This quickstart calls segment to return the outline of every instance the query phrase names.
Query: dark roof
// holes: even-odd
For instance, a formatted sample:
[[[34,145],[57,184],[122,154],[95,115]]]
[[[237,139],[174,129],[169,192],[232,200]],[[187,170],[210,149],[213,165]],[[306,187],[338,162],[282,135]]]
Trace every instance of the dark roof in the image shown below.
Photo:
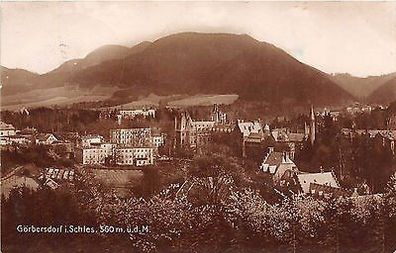
[[[41,141],[45,141],[46,140],[52,135],[54,134],[47,134],[41,133],[37,135],[37,139]]]
[[[264,162],[265,164],[269,164],[271,166],[275,165],[278,166],[282,161],[283,153],[281,152],[271,152],[266,158]]]

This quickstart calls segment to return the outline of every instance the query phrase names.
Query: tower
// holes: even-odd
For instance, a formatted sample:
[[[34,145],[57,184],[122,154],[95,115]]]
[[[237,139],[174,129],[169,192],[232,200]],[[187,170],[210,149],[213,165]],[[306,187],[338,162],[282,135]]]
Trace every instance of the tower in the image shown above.
[[[213,108],[212,113],[211,120],[215,122],[215,124],[226,124],[227,122],[227,114],[224,112],[222,112],[217,104],[215,104]]]
[[[315,115],[313,105],[311,105],[310,114],[309,134],[309,138],[311,145],[313,145],[315,141],[316,137],[316,126]]]
[[[183,147],[181,146],[189,145],[190,139],[189,141],[190,135],[190,123],[191,119],[188,113],[186,112],[182,112],[181,114],[175,117],[175,133],[176,131],[175,140],[176,147]]]

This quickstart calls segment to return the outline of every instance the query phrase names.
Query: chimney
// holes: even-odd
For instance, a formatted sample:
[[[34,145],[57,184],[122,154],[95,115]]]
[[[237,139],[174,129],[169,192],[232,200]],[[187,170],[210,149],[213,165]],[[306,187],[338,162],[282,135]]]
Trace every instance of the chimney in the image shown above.
[[[320,168],[320,173],[324,173],[324,170],[322,166]]]
[[[270,154],[274,152],[274,148],[275,147],[271,146],[269,147],[268,148],[268,153]]]

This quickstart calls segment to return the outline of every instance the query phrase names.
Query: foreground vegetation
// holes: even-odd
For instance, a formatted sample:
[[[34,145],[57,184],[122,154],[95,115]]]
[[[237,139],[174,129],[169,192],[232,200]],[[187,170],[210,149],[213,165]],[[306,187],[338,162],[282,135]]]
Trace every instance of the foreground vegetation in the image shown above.
[[[384,194],[357,198],[317,199],[306,196],[297,196],[273,202],[268,201],[266,195],[244,183],[247,179],[240,178],[234,168],[227,167],[220,161],[213,159],[196,162],[187,172],[187,182],[180,191],[177,185],[171,185],[144,198],[132,195],[125,199],[118,198],[115,192],[98,183],[88,172],[83,171],[74,185],[68,185],[55,191],[44,189],[34,192],[23,189],[15,189],[8,199],[2,199],[2,252],[107,252],[111,251],[122,252],[393,252],[396,248],[396,176],[389,180]],[[149,233],[95,234],[53,234],[18,234],[15,230],[17,224],[51,225],[64,224],[73,224],[96,226],[103,224],[122,227],[131,227],[148,224]]]

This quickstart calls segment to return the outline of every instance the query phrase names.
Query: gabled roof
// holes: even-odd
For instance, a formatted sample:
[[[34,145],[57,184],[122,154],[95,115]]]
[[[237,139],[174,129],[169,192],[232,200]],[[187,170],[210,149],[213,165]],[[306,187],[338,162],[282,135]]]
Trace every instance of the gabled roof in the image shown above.
[[[320,172],[318,173],[301,173],[297,174],[297,177],[302,190],[305,193],[310,193],[310,184],[313,183],[321,185],[325,185],[337,188],[341,188],[333,172]]]
[[[277,166],[282,162],[283,154],[282,152],[272,152],[264,159],[263,163],[268,164],[271,166],[275,165],[276,166]]]
[[[2,121],[0,121],[0,129],[3,130],[15,130],[15,127],[13,125],[6,123]]]
[[[277,152],[271,152],[266,155],[266,156],[260,167],[264,172],[268,172],[272,174],[281,174],[288,170],[299,171],[294,163],[289,157],[287,153]],[[277,176],[281,176],[283,175],[279,175]]]
[[[238,122],[237,125],[240,131],[243,135],[243,137],[247,137],[248,136],[252,133],[258,133],[262,132],[262,128],[260,123],[258,122]]]
[[[40,141],[45,141],[52,136],[57,139],[54,135],[50,133],[46,134],[40,133],[36,138]]]

